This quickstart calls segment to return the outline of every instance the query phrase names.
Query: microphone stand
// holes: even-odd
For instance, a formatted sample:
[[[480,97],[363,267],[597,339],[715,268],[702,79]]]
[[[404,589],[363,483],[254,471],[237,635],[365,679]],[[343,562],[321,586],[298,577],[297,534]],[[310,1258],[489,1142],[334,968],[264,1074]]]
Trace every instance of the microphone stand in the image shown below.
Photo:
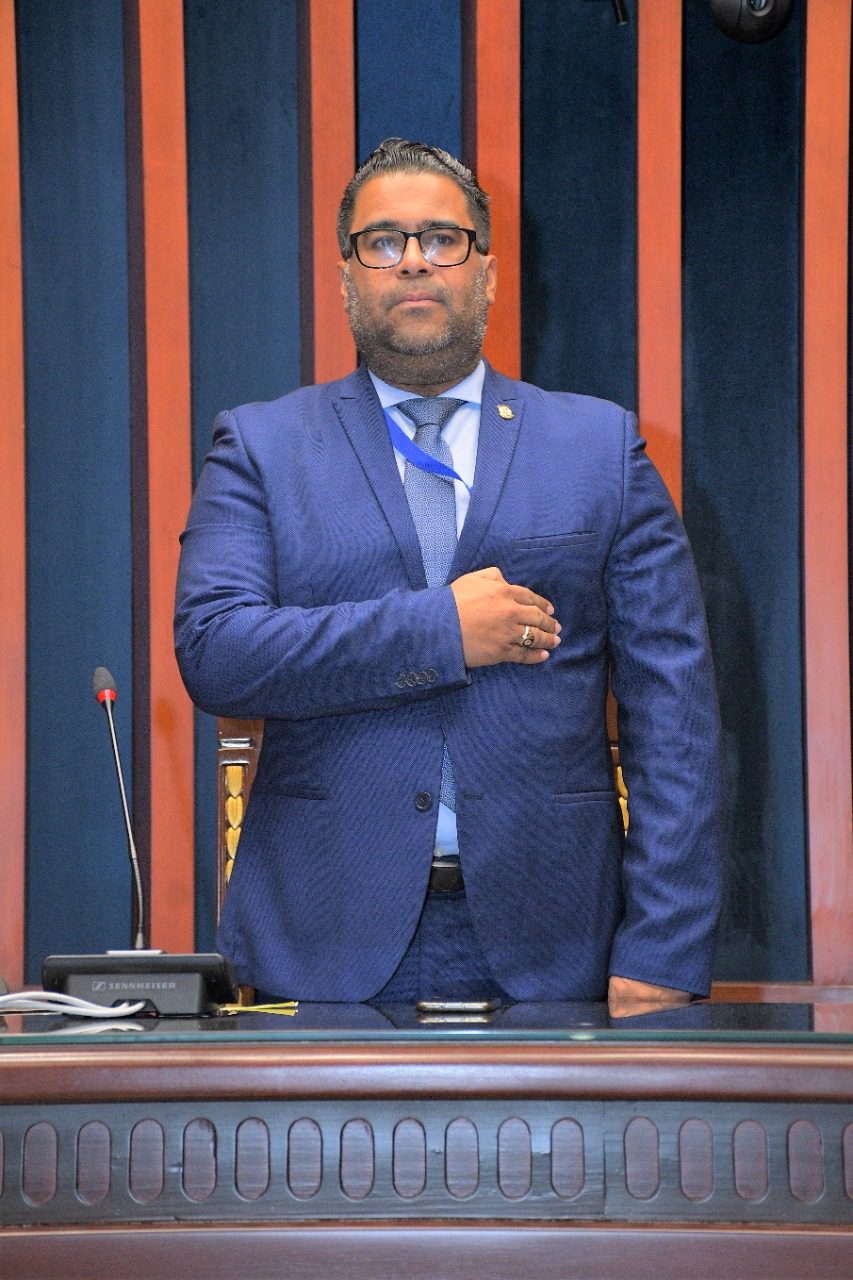
[[[112,690],[106,690],[102,699],[108,721],[116,772],[120,793],[128,842],[128,850],[133,876],[137,921],[134,949],[141,950],[145,948],[144,937],[144,903],[141,877],[126,795],[112,710]]]
[[[117,694],[114,679],[104,667],[98,667],[94,673],[93,692],[106,711],[128,842],[128,850],[132,869],[136,911],[136,930],[133,950],[109,951],[101,955],[55,955],[46,957],[41,968],[44,990],[82,997],[97,1004],[113,1005],[117,997],[141,999],[159,1016],[204,1016],[217,1011],[218,1006],[236,1001],[239,994],[236,978],[228,961],[218,953],[167,954],[159,950],[146,950],[144,940],[144,903],[141,877],[124,783],[112,709]]]

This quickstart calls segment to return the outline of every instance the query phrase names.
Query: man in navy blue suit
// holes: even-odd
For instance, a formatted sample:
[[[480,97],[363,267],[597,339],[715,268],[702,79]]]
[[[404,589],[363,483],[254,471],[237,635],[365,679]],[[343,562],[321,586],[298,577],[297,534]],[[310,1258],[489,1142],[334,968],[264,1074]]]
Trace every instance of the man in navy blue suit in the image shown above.
[[[719,722],[701,596],[683,528],[639,437],[633,415],[603,400],[550,392],[503,377],[481,360],[487,313],[495,299],[497,265],[489,251],[489,201],[468,169],[442,150],[390,138],[363,163],[344,193],[338,221],[341,290],[360,358],[358,370],[342,380],[220,414],[183,537],[176,612],[176,651],[189,694],[211,714],[265,719],[264,743],[218,937],[243,982],[273,994],[311,1000],[512,999],[671,1003],[708,993],[721,887]],[[629,791],[630,827],[625,837],[614,790],[605,722],[608,674],[618,701],[620,754]]]

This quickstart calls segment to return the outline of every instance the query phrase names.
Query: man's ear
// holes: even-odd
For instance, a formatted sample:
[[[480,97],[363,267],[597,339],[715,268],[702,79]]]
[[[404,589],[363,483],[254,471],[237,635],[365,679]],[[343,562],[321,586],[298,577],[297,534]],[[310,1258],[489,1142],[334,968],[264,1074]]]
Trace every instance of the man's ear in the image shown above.
[[[337,264],[338,268],[340,285],[340,291],[344,306],[346,308],[348,293],[347,285],[348,283],[348,263],[345,259],[340,259]]]
[[[487,254],[482,257],[483,270],[485,275],[486,291],[487,300],[489,305],[493,305],[495,301],[497,282],[497,260],[495,256],[491,254]]]

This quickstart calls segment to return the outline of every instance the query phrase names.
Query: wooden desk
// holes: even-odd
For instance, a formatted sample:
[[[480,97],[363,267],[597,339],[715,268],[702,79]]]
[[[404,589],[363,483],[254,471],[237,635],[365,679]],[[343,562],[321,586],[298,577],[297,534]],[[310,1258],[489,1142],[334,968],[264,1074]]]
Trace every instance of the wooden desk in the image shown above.
[[[224,1276],[432,1280],[680,1277],[849,1280],[853,1269],[853,1034],[769,1030],[747,1033],[695,1027],[616,1031],[596,1025],[563,1027],[554,1019],[540,1030],[360,1028],[300,1032],[298,1024],[234,1020],[225,1031],[173,1023],[99,1042],[94,1034],[0,1037],[0,1128],[3,1145],[0,1254],[2,1280],[80,1277]]]

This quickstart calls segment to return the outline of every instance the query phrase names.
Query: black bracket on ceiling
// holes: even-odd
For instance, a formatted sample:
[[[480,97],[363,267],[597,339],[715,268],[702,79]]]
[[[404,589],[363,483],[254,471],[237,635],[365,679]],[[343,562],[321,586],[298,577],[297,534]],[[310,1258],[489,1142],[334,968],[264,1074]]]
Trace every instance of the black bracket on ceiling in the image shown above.
[[[617,24],[621,26],[627,25],[630,20],[626,0],[610,0],[614,12],[614,16]]]

